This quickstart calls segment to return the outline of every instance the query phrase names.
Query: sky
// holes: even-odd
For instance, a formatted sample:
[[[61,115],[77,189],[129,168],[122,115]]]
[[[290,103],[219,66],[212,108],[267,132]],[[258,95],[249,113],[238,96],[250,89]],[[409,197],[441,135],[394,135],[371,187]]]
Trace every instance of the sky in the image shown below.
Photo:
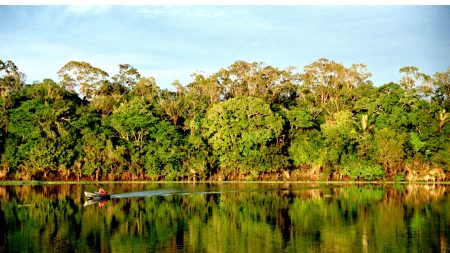
[[[420,71],[431,75],[437,72],[445,72],[450,66],[450,6],[347,6],[258,6],[206,6],[202,5],[184,6],[90,6],[86,5],[66,6],[20,6],[0,5],[0,61],[12,60],[27,77],[27,84],[49,78],[58,81],[57,71],[69,61],[84,61],[104,70],[112,76],[117,73],[119,64],[129,64],[137,69],[145,77],[154,76],[159,87],[172,89],[173,80],[179,80],[184,86],[193,80],[191,74],[200,72],[209,75],[238,61],[259,62],[282,69],[292,66],[296,67],[298,72],[302,72],[304,67],[321,58],[325,58],[349,67],[353,64],[364,63],[372,75],[370,79],[376,87],[392,81],[397,82],[402,78],[399,69],[405,66],[416,66]]]

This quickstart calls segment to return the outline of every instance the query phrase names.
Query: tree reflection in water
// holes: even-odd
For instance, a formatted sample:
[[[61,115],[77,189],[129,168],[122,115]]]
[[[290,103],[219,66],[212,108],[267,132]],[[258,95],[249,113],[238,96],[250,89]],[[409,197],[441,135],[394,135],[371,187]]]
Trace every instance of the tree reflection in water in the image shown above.
[[[78,185],[0,186],[0,252],[134,252],[176,252],[350,252],[449,252],[450,230],[450,206],[448,185],[427,185],[411,184],[407,185],[375,184],[352,185],[334,184],[207,184],[108,184],[108,192],[126,194],[101,204],[102,208],[95,205],[84,207],[83,191],[88,190],[94,191],[94,185]],[[146,197],[134,195],[129,192],[163,192],[171,190],[171,194],[155,194]]]

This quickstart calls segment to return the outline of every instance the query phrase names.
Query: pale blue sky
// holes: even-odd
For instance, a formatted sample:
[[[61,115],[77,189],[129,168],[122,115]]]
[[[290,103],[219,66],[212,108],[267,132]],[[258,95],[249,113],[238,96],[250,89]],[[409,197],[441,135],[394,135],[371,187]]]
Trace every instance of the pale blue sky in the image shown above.
[[[236,6],[114,6],[0,6],[0,59],[14,61],[21,71],[26,74],[28,83],[45,78],[57,79],[56,72],[70,60],[85,61],[114,75],[118,70],[118,64],[128,63],[135,67],[145,76],[154,76],[160,88],[170,88],[173,80],[178,79],[185,85],[191,80],[191,74],[200,71],[210,74],[239,60],[263,62],[283,69],[295,65],[300,73],[305,66],[320,58],[326,58],[349,66],[353,63],[364,63],[373,75],[371,79],[376,86],[400,79],[399,68],[412,64],[427,74],[445,71],[450,67],[450,6]]]

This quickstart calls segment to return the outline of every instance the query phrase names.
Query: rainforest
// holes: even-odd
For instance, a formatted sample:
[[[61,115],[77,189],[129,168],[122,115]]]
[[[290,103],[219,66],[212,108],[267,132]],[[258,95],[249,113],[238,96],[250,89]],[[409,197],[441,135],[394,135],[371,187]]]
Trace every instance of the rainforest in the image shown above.
[[[174,80],[172,89],[161,89],[152,76],[142,76],[138,70],[129,64],[119,64],[117,73],[111,74],[86,62],[72,60],[57,70],[58,78],[26,83],[25,73],[10,60],[0,60],[0,180],[212,180],[216,181],[229,180],[252,181],[262,180],[311,181],[346,180],[361,181],[444,181],[450,177],[450,67],[446,72],[422,73],[417,67],[407,66],[400,69],[401,79],[384,84],[374,84],[370,79],[371,75],[364,64],[345,65],[323,58],[303,67],[301,71],[293,67],[282,69],[259,62],[238,61],[211,74],[193,73],[191,82],[184,84]]]

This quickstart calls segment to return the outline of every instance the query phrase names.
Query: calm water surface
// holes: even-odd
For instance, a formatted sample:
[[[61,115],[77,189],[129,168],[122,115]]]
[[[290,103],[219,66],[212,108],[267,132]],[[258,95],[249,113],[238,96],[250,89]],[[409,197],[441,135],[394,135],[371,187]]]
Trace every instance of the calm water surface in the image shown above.
[[[104,184],[106,190],[113,194],[111,200],[98,203],[86,203],[83,191],[96,191],[98,186],[90,184],[70,185],[0,186],[0,252],[227,252],[450,252],[450,208],[449,185],[384,185],[370,184],[356,185],[334,184],[272,184],[268,183],[180,184],[123,184]]]

